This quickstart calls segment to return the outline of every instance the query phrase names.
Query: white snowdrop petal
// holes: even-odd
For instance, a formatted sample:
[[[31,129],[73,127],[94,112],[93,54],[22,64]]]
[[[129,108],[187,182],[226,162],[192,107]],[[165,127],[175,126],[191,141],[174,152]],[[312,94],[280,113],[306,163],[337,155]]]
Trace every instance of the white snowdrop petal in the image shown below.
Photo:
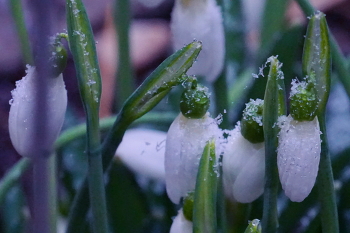
[[[230,199],[243,203],[248,203],[253,201],[259,197],[262,194],[264,185],[265,159],[264,143],[258,143],[254,144],[245,139],[241,134],[239,126],[237,126],[229,135],[223,159],[223,173],[225,193]]]
[[[170,233],[192,233],[193,225],[193,223],[185,218],[183,214],[183,210],[181,208],[178,212],[178,214],[173,221],[172,225],[170,229]]]
[[[161,131],[154,130],[148,129],[131,129],[126,131],[122,141],[117,150],[116,153],[126,165],[128,168],[137,173],[160,181],[165,181],[164,158],[165,149],[166,133]]]
[[[261,144],[261,148],[254,153],[246,162],[239,173],[233,185],[233,197],[239,202],[244,203],[248,203],[252,202],[258,198],[262,194],[264,190],[264,184],[265,162],[265,149],[262,142]]]
[[[303,122],[296,121],[289,115],[282,126],[279,135],[278,157],[277,160],[280,180],[285,193],[292,201],[299,202],[303,201],[309,194],[314,186],[317,175],[320,158],[321,147],[321,143],[319,125],[317,117],[312,121],[301,121]]]
[[[9,131],[11,140],[13,145],[19,154],[23,156],[30,157],[37,154],[43,150],[50,152],[52,149],[53,145],[59,134],[64,120],[67,104],[67,93],[62,74],[55,78],[49,78],[48,81],[47,104],[47,121],[45,126],[48,130],[48,134],[45,141],[39,142],[41,143],[33,142],[33,135],[35,131],[34,126],[35,118],[35,103],[36,89],[34,88],[36,75],[34,67],[27,66],[27,75],[21,80],[16,82],[16,88],[12,92],[12,99],[10,102],[11,105],[9,115]]]
[[[200,75],[205,76],[207,81],[211,82],[215,81],[222,71],[224,62],[225,44],[223,24],[222,16],[220,7],[217,5],[215,0],[197,1],[190,1],[176,0],[174,8],[172,13],[171,28],[173,35],[173,45],[175,50],[179,49],[195,40],[201,41],[203,46],[197,60],[189,70],[188,75]]]
[[[165,155],[166,188],[169,198],[175,203],[179,203],[181,197],[185,196],[189,191],[193,191],[195,188],[196,177],[197,175],[200,158],[203,152],[205,145],[211,138],[216,137],[216,153],[218,156],[221,152],[221,148],[219,138],[223,132],[219,129],[216,121],[207,115],[200,119],[189,119],[185,117],[180,113],[180,114],[174,121],[170,127],[167,135]]]

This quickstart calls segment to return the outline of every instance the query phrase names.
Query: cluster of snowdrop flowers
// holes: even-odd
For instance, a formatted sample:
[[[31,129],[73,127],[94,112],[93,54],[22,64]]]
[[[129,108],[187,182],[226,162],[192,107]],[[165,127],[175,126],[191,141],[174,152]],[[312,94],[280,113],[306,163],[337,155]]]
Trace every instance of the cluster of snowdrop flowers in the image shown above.
[[[303,201],[310,193],[315,183],[318,172],[319,160],[320,162],[321,145],[320,132],[318,119],[316,115],[318,101],[315,88],[315,82],[313,77],[307,77],[306,81],[298,82],[293,79],[292,88],[290,95],[290,115],[280,117],[279,122],[280,129],[279,137],[278,156],[277,160],[280,180],[285,193],[292,201],[299,202]]]
[[[171,19],[171,28],[173,36],[173,46],[176,51],[194,40],[200,40],[203,44],[203,48],[197,59],[197,62],[189,69],[188,74],[204,76],[208,82],[213,82],[220,74],[223,68],[225,51],[225,41],[223,23],[221,11],[215,0],[176,0]]]
[[[223,170],[225,194],[231,199],[243,203],[249,203],[255,200],[263,193],[264,187],[265,161],[265,151],[263,130],[262,123],[262,118],[263,100],[258,99],[256,100],[252,100],[247,104],[242,117],[242,121],[238,123],[233,131],[228,131],[227,143],[223,158]]]

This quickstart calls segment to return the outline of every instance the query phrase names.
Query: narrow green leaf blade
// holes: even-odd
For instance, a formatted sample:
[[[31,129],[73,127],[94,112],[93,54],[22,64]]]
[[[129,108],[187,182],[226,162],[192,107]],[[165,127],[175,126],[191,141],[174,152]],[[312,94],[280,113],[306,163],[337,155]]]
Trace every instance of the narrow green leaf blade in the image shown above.
[[[217,173],[218,172],[215,167],[216,160],[215,149],[215,141],[211,139],[206,145],[203,152],[202,156],[200,160],[199,168],[197,176],[196,184],[194,201],[193,218],[193,233],[217,233],[216,203],[217,195],[217,184],[218,180]]]
[[[285,105],[285,93],[283,79],[283,74],[281,70],[281,64],[277,59],[277,57],[271,57],[267,60],[270,62],[270,70],[266,87],[264,100],[263,121],[265,144],[265,176],[264,199],[264,206],[262,224],[262,233],[272,233],[277,231],[278,225],[277,201],[278,185],[279,182],[277,164],[277,152],[279,127],[276,125],[279,116],[285,114],[286,110]]]
[[[329,94],[330,90],[330,86],[331,64],[331,56],[329,40],[329,35],[327,23],[325,17],[323,13],[318,11],[311,17],[308,26],[304,46],[302,66],[304,75],[310,76],[315,75],[316,81],[316,85],[317,95],[320,101],[318,107],[318,112],[323,112],[325,109]]]

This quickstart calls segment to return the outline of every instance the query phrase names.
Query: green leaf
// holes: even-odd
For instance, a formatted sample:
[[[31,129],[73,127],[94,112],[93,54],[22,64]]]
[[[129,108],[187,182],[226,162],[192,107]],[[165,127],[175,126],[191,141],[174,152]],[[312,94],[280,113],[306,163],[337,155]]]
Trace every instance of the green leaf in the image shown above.
[[[150,75],[136,91],[128,98],[121,111],[131,119],[134,120],[151,110],[173,87],[184,81],[187,76],[183,76],[192,65],[201,50],[202,46],[201,42],[197,41],[194,41],[178,51],[169,57],[154,71]]]
[[[315,77],[316,81],[316,86],[317,96],[320,101],[318,105],[318,112],[322,112],[325,111],[326,103],[327,103],[330,90],[330,86],[331,64],[331,57],[329,41],[329,37],[328,28],[325,16],[322,12],[316,12],[310,19],[308,26],[304,44],[303,59],[302,63],[303,71],[304,75],[310,77]]]
[[[149,215],[145,195],[141,191],[135,180],[133,174],[119,161],[113,161],[109,169],[108,177],[106,187],[110,225],[112,232],[127,233],[133,232],[134,233],[141,233],[144,226],[145,220]]]
[[[193,233],[217,233],[216,205],[217,193],[218,171],[216,165],[215,145],[215,141],[211,139],[206,145],[203,152],[200,162],[196,182],[194,201],[193,214]]]
[[[273,233],[277,231],[278,225],[277,200],[278,188],[279,182],[277,166],[277,152],[279,127],[276,125],[279,116],[286,114],[285,96],[285,92],[283,78],[283,74],[281,70],[281,64],[277,59],[277,57],[271,57],[267,60],[270,62],[270,70],[266,87],[264,100],[263,119],[263,123],[265,143],[265,176],[264,199],[264,206],[262,224],[262,233]]]

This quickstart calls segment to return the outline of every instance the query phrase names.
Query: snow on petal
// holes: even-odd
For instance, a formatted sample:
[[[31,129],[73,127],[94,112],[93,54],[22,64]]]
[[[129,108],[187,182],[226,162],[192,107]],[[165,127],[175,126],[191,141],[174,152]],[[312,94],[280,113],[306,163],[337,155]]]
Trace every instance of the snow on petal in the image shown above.
[[[221,153],[220,137],[222,137],[222,132],[218,127],[217,122],[207,114],[202,119],[189,119],[185,117],[181,113],[174,121],[170,127],[167,136],[165,154],[165,167],[166,187],[169,198],[175,203],[179,203],[181,197],[185,196],[190,191],[194,191],[196,179],[200,159],[206,144],[212,137],[216,138],[216,153],[218,158]]]
[[[185,218],[184,214],[182,209],[181,208],[178,212],[178,214],[173,221],[170,231],[170,233],[192,233],[193,225],[193,223]]]
[[[180,0],[176,0],[171,19],[171,28],[173,36],[173,46],[175,50],[181,49],[185,45],[190,43],[194,40],[198,40],[202,42],[203,46],[202,50],[193,66],[189,69],[188,74],[191,75],[198,75],[205,76],[208,82],[213,82],[220,74],[223,68],[224,63],[225,45],[223,21],[220,7],[217,5],[215,0],[208,0],[204,1],[192,0],[188,1]]]
[[[35,88],[36,76],[35,67],[27,66],[27,75],[20,80],[16,82],[16,88],[12,92],[12,100],[9,101],[11,105],[9,115],[9,131],[11,140],[14,147],[19,154],[23,156],[30,157],[37,155],[40,151],[44,150],[49,152],[53,149],[53,145],[59,134],[64,120],[67,104],[67,93],[62,74],[55,78],[48,78],[47,103],[47,121],[45,127],[49,130],[45,141],[41,141],[39,146],[37,146],[37,142],[33,142],[35,130],[34,128],[35,124],[35,100],[37,89]]]
[[[313,121],[295,121],[290,115],[286,118],[284,118],[284,122],[280,123],[281,130],[279,134],[279,138],[278,155],[277,160],[280,180],[285,193],[290,199],[291,201],[300,202],[304,200],[310,193],[315,183],[318,172],[320,158],[321,146],[320,131],[317,117],[315,117]]]
[[[259,197],[263,193],[265,166],[265,154],[264,143],[251,143],[241,135],[240,128],[238,125],[229,135],[223,159],[223,173],[225,193],[230,199],[243,203],[250,203]]]
[[[116,153],[129,169],[139,174],[164,182],[165,178],[164,163],[165,143],[166,139],[166,133],[161,131],[154,130],[148,129],[140,129],[135,129],[127,130],[124,136],[122,141],[117,150]]]

